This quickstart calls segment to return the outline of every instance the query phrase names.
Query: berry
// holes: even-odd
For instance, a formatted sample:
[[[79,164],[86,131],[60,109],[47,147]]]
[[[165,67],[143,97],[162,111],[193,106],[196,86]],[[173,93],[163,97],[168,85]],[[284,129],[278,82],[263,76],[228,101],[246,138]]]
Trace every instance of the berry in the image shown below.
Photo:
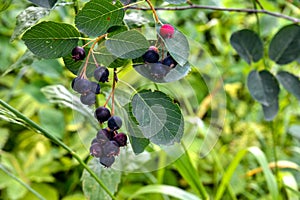
[[[108,109],[105,107],[99,107],[95,110],[95,114],[94,114],[97,119],[100,123],[102,123],[108,120],[111,116],[109,109]]]
[[[81,94],[80,99],[81,102],[86,105],[90,106],[94,104],[95,104],[96,100],[96,96],[95,93],[89,92],[88,92],[84,94]]]
[[[73,78],[72,84],[72,88],[77,92],[81,94],[83,94],[89,92],[91,87],[91,82],[88,80],[83,78],[77,77],[74,80]]]
[[[115,159],[113,156],[109,157],[103,156],[105,157],[101,157],[100,159],[100,163],[106,167],[112,167],[110,166],[114,163]]]
[[[98,143],[93,143],[90,148],[90,154],[95,157],[101,157],[103,155],[103,151],[100,144]]]
[[[159,58],[159,56],[158,52],[154,51],[156,50],[151,50],[151,49],[149,50],[145,53],[142,55],[142,57],[145,63],[154,63],[158,62]]]
[[[98,138],[94,138],[91,143],[91,145],[95,143],[99,143],[97,139]]]
[[[165,38],[169,39],[173,37],[175,30],[173,26],[169,24],[165,24],[161,26],[160,31],[160,35],[164,38]]]
[[[91,82],[90,87],[90,91],[96,94],[100,94],[100,85],[96,82]]]
[[[118,133],[120,134],[116,134],[113,139],[113,140],[117,142],[120,147],[126,146],[127,142],[127,135],[123,133]]]
[[[174,68],[177,64],[177,63],[172,56],[168,55],[170,56],[168,56],[162,60],[162,64],[165,65],[169,66],[170,68]]]
[[[101,143],[103,143],[103,144],[109,140],[112,140],[115,134],[114,133],[114,132],[107,129],[100,129],[102,130],[98,131],[97,136],[96,136],[98,141]]]
[[[103,154],[106,156],[115,156],[119,154],[120,150],[118,143],[115,141],[110,141],[106,143],[103,146]]]
[[[72,58],[76,61],[83,60],[85,57],[85,52],[84,48],[83,48],[79,46],[75,47],[72,51]]]
[[[113,116],[109,118],[108,121],[108,127],[112,130],[118,130],[122,125],[122,119],[120,117],[116,116]]]
[[[98,81],[103,83],[108,81],[109,71],[106,67],[97,67],[94,72],[94,78]]]
[[[152,75],[156,78],[162,78],[164,77],[169,73],[170,69],[169,67],[160,63],[154,63],[156,64],[151,65],[151,75]]]

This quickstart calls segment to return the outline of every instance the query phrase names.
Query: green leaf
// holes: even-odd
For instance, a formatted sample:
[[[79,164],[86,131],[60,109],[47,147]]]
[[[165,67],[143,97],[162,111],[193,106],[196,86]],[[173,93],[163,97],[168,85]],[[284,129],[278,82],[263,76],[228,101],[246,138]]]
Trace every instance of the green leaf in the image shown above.
[[[261,40],[257,34],[253,31],[251,30],[246,29],[235,32],[231,35],[230,42],[233,47],[244,60],[250,65],[252,61],[255,62],[259,61],[262,58],[263,54],[263,44]]]
[[[90,36],[99,36],[106,33],[109,28],[116,25],[122,25],[123,20],[125,12],[122,5],[118,0],[114,5],[112,0],[92,0],[85,4],[85,5],[75,18],[75,23],[79,30],[84,33]]]
[[[268,188],[271,194],[273,200],[274,199],[278,199],[279,197],[277,185],[275,178],[270,169],[265,155],[258,147],[251,147],[242,150],[237,153],[237,154],[231,162],[226,171],[223,175],[222,180],[219,186],[216,195],[217,196],[213,199],[218,200],[223,199],[223,195],[226,189],[226,188],[230,183],[230,181],[237,167],[245,156],[248,150],[255,158],[258,162],[262,168]]]
[[[13,41],[21,35],[25,31],[29,28],[34,25],[42,18],[47,15],[49,15],[50,11],[49,9],[41,7],[34,7],[32,6],[27,8],[18,15],[17,18],[16,27],[13,34],[12,35],[10,41]]]
[[[58,0],[28,0],[33,3],[34,3],[34,4],[42,7],[51,8],[54,6],[57,1]]]
[[[129,60],[123,59],[118,57],[114,55],[110,52],[109,51],[105,45],[105,43],[103,43],[97,46],[99,47],[94,51],[94,55],[98,63],[99,63],[107,67],[112,68],[116,68],[124,66],[129,63]]]
[[[300,26],[296,25],[297,24],[293,24],[284,27],[278,31],[271,41],[269,48],[269,57],[278,64],[287,64],[299,58],[300,54]]]
[[[185,35],[180,32],[180,31],[176,29],[172,38],[163,38],[160,34],[160,30],[161,26],[158,26],[156,27],[157,33],[162,40],[166,46],[167,49],[170,54],[177,62],[180,66],[185,66],[188,61],[190,50],[188,41]]]
[[[299,140],[300,140],[300,125],[293,125],[289,127],[288,132],[288,133]]]
[[[0,12],[1,12],[7,9],[10,5],[12,0],[1,0],[0,3]]]
[[[278,83],[276,79],[269,71],[265,70],[259,72],[255,70],[252,70],[248,76],[247,81],[247,85],[251,95],[253,98],[265,106],[269,106],[273,104],[278,98],[279,91],[279,87]]]
[[[105,183],[106,187],[112,192],[110,193],[115,193],[121,180],[121,176],[122,172],[111,168],[107,169],[105,168],[100,164],[98,159],[94,158],[95,159],[90,160],[88,164],[89,168],[95,172],[99,178],[101,180]],[[85,170],[84,169],[82,176],[82,183],[83,191],[87,199],[92,200],[109,200],[111,199],[107,194],[98,184],[92,176]]]
[[[50,22],[42,22],[34,26],[30,30],[26,31],[22,38],[29,50],[33,52],[36,55],[43,58],[57,58],[65,56],[71,53],[72,49],[76,46],[78,42],[78,38],[80,35],[78,31],[71,25],[62,23],[58,23],[49,21]]]
[[[139,128],[142,130],[143,134],[146,138],[149,138],[151,142],[160,145],[170,145],[181,140],[183,133],[184,124],[183,117],[180,110],[178,105],[173,103],[172,99],[165,94],[161,92],[157,91],[153,92],[146,90],[144,90],[134,95],[132,99],[132,112],[136,119],[139,124]]]
[[[164,185],[147,185],[138,190],[129,197],[129,200],[138,198],[135,198],[141,195],[148,194],[159,193],[165,195],[167,195],[173,197],[177,199],[186,200],[199,200],[201,199],[191,193],[187,192],[184,190],[174,186]]]
[[[273,103],[267,106],[266,105],[262,105],[264,116],[265,120],[269,121],[273,120],[276,115],[277,115],[279,109],[279,105],[278,100],[277,98],[274,102],[271,102]]]
[[[162,64],[160,63],[150,63],[146,64],[143,64],[135,65],[134,68],[139,74],[145,77],[154,82],[161,83],[171,82],[179,80],[186,76],[190,70],[190,65],[191,64],[187,63],[183,66],[179,66],[178,64],[175,68],[170,69],[170,67]]]
[[[59,60],[53,59],[49,59],[45,60],[38,60],[33,62],[31,66],[37,73],[53,78],[58,78],[62,75],[63,71],[63,69],[61,65],[58,61]]]
[[[127,113],[128,118],[126,120],[126,129],[128,132],[128,134],[133,151],[136,154],[142,153],[149,144],[150,143],[149,139],[145,138],[145,137],[140,129],[139,130],[138,124],[132,112],[132,105],[130,104],[125,104],[124,107]]]
[[[9,130],[4,128],[0,128],[1,137],[0,144],[0,149],[2,149],[7,141],[9,137]]]
[[[129,59],[133,59],[141,56],[146,52],[149,47],[149,43],[147,39],[139,32],[135,30],[129,30],[131,31],[126,31],[113,36],[106,40],[105,44],[109,52],[110,52],[114,55],[120,58]]]
[[[60,139],[62,139],[65,131],[65,122],[63,113],[60,111],[55,109],[51,109],[49,108],[47,109],[41,109],[39,112],[39,119],[42,127],[46,129],[48,132],[52,134],[56,137]]]
[[[300,82],[299,77],[295,76],[295,75],[290,73],[286,71],[279,71],[276,76],[278,80],[288,92],[292,93],[300,102]]]

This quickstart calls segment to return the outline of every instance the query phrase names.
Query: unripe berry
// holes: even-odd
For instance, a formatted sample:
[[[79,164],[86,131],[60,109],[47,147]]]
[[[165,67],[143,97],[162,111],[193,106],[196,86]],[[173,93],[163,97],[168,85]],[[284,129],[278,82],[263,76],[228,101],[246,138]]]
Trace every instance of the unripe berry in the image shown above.
[[[106,109],[108,108],[101,106],[103,107],[98,107],[95,111],[95,116],[97,120],[101,123],[105,122],[106,121],[111,117],[111,113],[110,113],[109,109]]]
[[[173,26],[169,24],[165,24],[161,26],[160,31],[160,35],[164,38],[165,38],[169,39],[173,37],[175,30]]]
[[[118,130],[122,125],[122,119],[120,117],[116,116],[113,116],[109,118],[108,121],[108,127],[112,130]]]
[[[79,46],[75,47],[72,51],[72,58],[76,61],[83,60],[85,57],[85,52],[84,48],[83,48]]]
[[[105,67],[101,66],[102,67],[97,67],[94,72],[94,77],[97,81],[102,82],[103,82],[103,83],[108,81],[109,74],[109,70]]]
[[[126,146],[127,142],[127,135],[123,133],[118,133],[120,134],[116,134],[113,139],[113,140],[117,142],[120,147]]]

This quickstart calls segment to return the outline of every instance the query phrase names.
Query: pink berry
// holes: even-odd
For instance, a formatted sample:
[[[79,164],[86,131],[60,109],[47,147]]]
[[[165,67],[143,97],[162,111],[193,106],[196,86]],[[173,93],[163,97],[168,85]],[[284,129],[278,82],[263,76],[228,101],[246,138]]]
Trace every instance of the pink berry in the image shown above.
[[[160,31],[160,35],[164,38],[168,38],[168,39],[173,37],[175,30],[173,26],[169,24],[165,24],[161,26]]]

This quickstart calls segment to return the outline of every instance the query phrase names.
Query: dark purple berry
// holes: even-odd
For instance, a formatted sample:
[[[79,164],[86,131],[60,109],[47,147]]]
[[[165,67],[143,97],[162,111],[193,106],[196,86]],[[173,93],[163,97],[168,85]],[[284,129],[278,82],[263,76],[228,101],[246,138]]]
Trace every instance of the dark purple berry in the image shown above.
[[[106,109],[108,108],[101,106],[103,107],[99,107],[96,109],[94,114],[97,120],[101,123],[105,122],[106,121],[111,117],[111,113],[110,113],[109,109]]]
[[[90,148],[90,154],[95,157],[101,157],[103,154],[103,150],[101,146],[101,144],[97,143],[93,143]]]
[[[91,88],[91,82],[88,80],[83,78],[77,77],[74,80],[73,78],[72,84],[72,88],[77,92],[81,94],[83,94],[89,92]]]
[[[98,141],[103,144],[107,141],[110,140],[112,140],[115,134],[114,133],[114,132],[107,129],[102,129],[98,131],[97,136],[96,136]]]
[[[109,141],[103,145],[103,152],[104,156],[115,156],[119,154],[120,150],[119,145],[116,141],[112,140],[113,141]]]
[[[106,167],[112,167],[110,166],[114,163],[115,159],[113,156],[109,157],[108,157],[104,156],[106,157],[101,157],[100,159],[100,163]]]
[[[94,77],[97,81],[102,82],[103,82],[103,83],[108,81],[109,74],[109,70],[105,67],[100,66],[102,67],[97,67],[94,72]]]
[[[113,116],[109,118],[108,121],[108,127],[112,130],[118,130],[122,125],[122,119],[120,117],[116,116]]]
[[[75,47],[72,51],[72,58],[76,61],[83,60],[85,57],[85,52],[84,48],[83,48],[79,46]]]
[[[145,63],[154,63],[158,62],[159,58],[159,54],[154,50],[148,50],[147,52],[142,55],[142,57]]]
[[[96,82],[91,82],[90,87],[90,91],[96,94],[100,94],[100,85]]]
[[[90,106],[94,104],[95,104],[96,100],[96,96],[95,93],[89,92],[88,92],[84,94],[81,94],[80,99],[81,102],[86,105]]]
[[[100,142],[96,139],[98,138],[94,138],[91,142],[91,145],[95,143],[99,143]]]
[[[127,145],[127,135],[123,133],[118,133],[120,134],[116,134],[113,139],[115,141],[119,144],[120,147],[122,147]]]
[[[170,69],[169,67],[160,63],[156,63],[151,65],[151,70],[150,68],[151,75],[152,75],[156,78],[162,78],[164,77],[169,73]]]
[[[169,66],[170,68],[174,68],[177,64],[177,63],[172,56],[168,56],[162,60],[162,64],[165,65]]]

